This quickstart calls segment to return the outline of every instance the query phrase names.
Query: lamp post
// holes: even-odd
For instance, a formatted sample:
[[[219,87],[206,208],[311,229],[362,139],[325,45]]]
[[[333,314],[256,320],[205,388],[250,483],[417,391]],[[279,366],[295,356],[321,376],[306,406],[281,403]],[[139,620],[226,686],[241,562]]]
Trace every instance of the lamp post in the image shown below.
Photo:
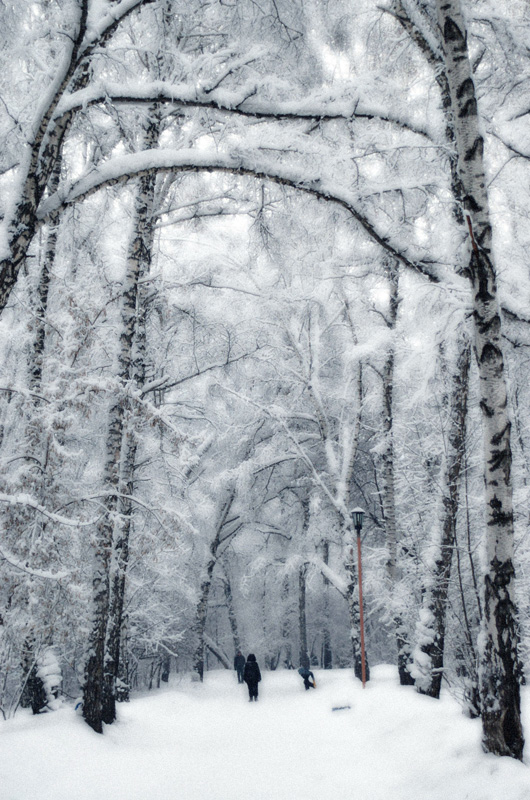
[[[362,581],[361,541],[360,536],[363,524],[364,512],[362,508],[357,507],[351,511],[353,525],[356,531],[357,541],[358,569],[359,600],[360,612],[360,629],[361,651],[361,669],[362,685],[365,689],[366,679],[366,665],[365,652],[364,629],[364,613],[363,604]]]

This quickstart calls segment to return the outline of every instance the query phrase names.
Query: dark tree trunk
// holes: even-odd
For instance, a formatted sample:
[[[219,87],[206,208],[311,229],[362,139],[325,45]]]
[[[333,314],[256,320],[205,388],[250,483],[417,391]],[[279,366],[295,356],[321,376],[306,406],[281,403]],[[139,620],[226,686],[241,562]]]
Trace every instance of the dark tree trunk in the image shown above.
[[[90,77],[90,58],[97,44],[103,48],[122,20],[134,10],[134,5],[128,6],[118,15],[109,17],[98,38],[81,52],[86,42],[89,3],[85,1],[78,4],[78,17],[72,29],[64,37],[64,53],[59,70],[53,78],[54,93],[33,126],[35,133],[28,145],[29,152],[26,169],[21,181],[22,189],[9,225],[9,256],[0,260],[0,314],[6,306],[38,226],[37,210],[61,153],[64,140],[69,129],[75,112],[70,112],[60,116],[56,114],[58,105],[66,94],[87,87]]]
[[[233,640],[234,648],[234,652],[237,653],[241,648],[237,619],[234,606],[231,582],[230,582],[226,569],[223,580],[223,586],[227,607],[227,612]]]
[[[46,694],[43,682],[37,673],[38,665],[37,666],[36,644],[34,636],[30,635],[25,639],[22,655],[22,677],[23,687],[19,703],[22,708],[31,708],[34,715],[38,714],[45,709],[47,702]]]
[[[332,656],[331,639],[330,626],[329,603],[329,580],[323,575],[324,591],[324,622],[322,636],[322,656],[321,661],[323,669],[332,669]],[[324,540],[323,547],[323,560],[326,565],[329,563],[329,543]]]
[[[171,665],[171,658],[169,654],[166,654],[162,656],[161,663],[162,663],[161,674],[161,681],[165,683],[169,682],[170,671]]]
[[[205,577],[201,583],[199,599],[196,610],[194,629],[196,645],[193,668],[202,683],[204,677],[205,661],[205,637],[208,602],[214,568],[217,563],[219,546],[228,537],[222,538],[223,531],[235,497],[235,489],[231,488],[228,492],[228,496],[222,508],[213,539],[210,545],[210,558],[206,566]]]
[[[307,565],[303,564],[299,567],[298,578],[298,604],[299,650],[299,666],[309,668],[310,663],[308,648],[306,611],[306,587]],[[302,538],[304,539],[309,528],[310,520],[310,510],[308,497],[306,496],[301,500],[302,512]]]
[[[309,668],[310,664],[309,659],[307,639],[306,602],[306,582],[307,566],[304,564],[299,567],[298,585],[299,591],[298,595],[299,601],[298,607],[299,613],[299,663],[301,667]]]
[[[282,636],[284,655],[284,664],[286,668],[292,668],[292,611],[290,603],[290,584],[289,577],[285,576],[282,587],[282,601],[283,613]]]
[[[194,669],[202,683],[204,676],[204,658],[205,644],[204,637],[206,625],[208,602],[213,572],[215,565],[217,561],[215,557],[208,562],[206,569],[206,579],[201,583],[200,596],[196,611],[195,632],[197,639],[197,646],[194,659]]]

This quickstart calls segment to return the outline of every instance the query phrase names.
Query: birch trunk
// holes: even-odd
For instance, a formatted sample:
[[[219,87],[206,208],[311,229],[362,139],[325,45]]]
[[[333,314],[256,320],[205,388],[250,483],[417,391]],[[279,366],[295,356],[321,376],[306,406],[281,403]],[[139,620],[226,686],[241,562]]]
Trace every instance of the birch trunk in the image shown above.
[[[35,311],[35,329],[33,339],[29,374],[30,404],[28,422],[26,426],[26,437],[28,452],[32,462],[41,465],[39,470],[31,469],[25,488],[44,505],[46,490],[50,490],[48,468],[50,441],[46,437],[39,415],[40,398],[46,339],[46,322],[51,271],[55,260],[58,231],[58,224],[52,225],[47,236],[37,292],[37,303]],[[24,642],[21,662],[22,668],[22,683],[23,689],[20,701],[21,708],[31,707],[35,715],[43,710],[46,704],[46,695],[42,681],[37,674],[38,647],[33,620],[29,620],[30,629]],[[42,540],[47,526],[36,518],[29,509],[23,513],[29,517],[24,526],[30,525],[37,530],[36,538]],[[60,173],[60,160],[50,180],[49,192],[54,192],[58,188]],[[28,605],[29,609],[36,601],[31,580],[28,584]],[[16,521],[20,527],[22,512],[18,511]]]
[[[352,529],[348,528],[343,531],[343,541],[348,542],[346,549],[345,569],[346,573],[346,597],[349,617],[353,659],[354,671],[355,676],[360,680],[362,679],[362,657],[360,633],[360,609],[358,597],[358,588],[357,571],[355,566],[354,543],[354,534]],[[365,653],[365,670],[366,680],[369,680],[369,668],[367,655]]]
[[[391,343],[383,369],[383,430],[385,446],[382,456],[383,464],[383,504],[386,545],[388,554],[386,568],[391,599],[392,621],[397,650],[397,660],[398,672],[401,685],[412,685],[414,680],[409,669],[412,662],[412,655],[410,641],[403,618],[403,609],[400,602],[399,592],[398,537],[396,520],[394,450],[394,429],[393,388],[395,359],[394,344]],[[395,331],[399,304],[399,280],[398,265],[393,261],[386,272],[389,280],[390,294],[387,324],[390,330]]]
[[[103,714],[104,722],[112,722],[115,718],[116,683],[120,674],[121,640],[133,505],[131,498],[134,492],[134,475],[138,442],[134,428],[134,411],[128,402],[124,401],[122,456],[119,489],[118,514],[113,535],[113,547],[111,570],[109,619],[107,630],[105,681],[106,687]],[[132,288],[130,302],[123,305],[122,330],[127,330],[132,324],[133,336],[127,339],[127,355],[121,362],[123,371],[119,379],[125,384],[129,379],[135,389],[142,388],[145,382],[145,310],[139,286],[141,280],[150,270],[154,237],[154,225],[153,210],[156,180],[154,175],[148,175],[140,179],[135,205],[133,234],[127,261],[127,271]],[[160,118],[153,109],[146,130],[144,142],[146,150],[157,148],[161,130]],[[135,304],[134,313],[132,309],[133,295]]]
[[[79,48],[85,35],[88,15],[88,2],[84,1],[79,6],[78,29],[74,38],[68,41],[69,52],[65,57],[47,101],[41,111],[40,119],[36,120],[19,201],[16,206],[9,232],[9,257],[0,260],[0,313],[5,308],[36,231],[38,223],[37,216],[38,204],[42,198],[61,151],[65,131],[69,126],[69,120],[60,125],[53,125],[52,118],[59,102],[74,75],[78,65]]]
[[[299,569],[298,578],[298,610],[299,632],[299,666],[309,668],[310,662],[308,649],[307,630],[306,607],[306,586],[307,564],[302,564]],[[301,502],[303,516],[302,527],[302,539],[304,539],[309,528],[310,516],[309,499],[306,496]]]
[[[6,306],[38,226],[37,210],[60,155],[65,137],[73,119],[74,111],[54,119],[59,103],[69,91],[73,92],[86,87],[90,78],[90,67],[89,60],[96,46],[104,47],[123,20],[146,0],[142,0],[124,9],[117,9],[114,15],[109,15],[97,38],[87,45],[85,41],[89,12],[89,0],[79,0],[75,30],[64,35],[65,50],[61,63],[40,106],[38,115],[33,126],[33,134],[28,144],[29,152],[21,179],[20,196],[11,218],[8,232],[9,246],[9,256],[0,260],[0,314]]]
[[[458,167],[463,189],[465,214],[471,243],[468,271],[472,289],[475,348],[479,374],[484,443],[485,505],[485,554],[484,601],[479,668],[482,706],[483,744],[485,751],[522,759],[524,743],[520,711],[520,684],[522,669],[518,653],[519,640],[515,599],[513,552],[513,515],[512,504],[510,424],[507,412],[507,398],[495,269],[491,249],[492,233],[483,164],[483,140],[479,130],[476,97],[467,47],[467,35],[459,0],[437,0],[438,21],[443,38],[444,58],[450,90],[458,155]]]
[[[307,567],[305,564],[299,567],[298,584],[298,590],[299,629],[299,663],[301,667],[309,668],[310,664],[307,640],[306,600],[306,583]]]
[[[450,412],[451,418],[443,480],[442,517],[436,541],[433,546],[432,571],[420,614],[420,624],[421,638],[415,655],[414,672],[419,693],[439,699],[444,667],[444,650],[448,594],[453,556],[456,543],[456,529],[460,489],[460,480],[465,450],[465,441],[470,361],[471,356],[469,343],[465,337],[459,340],[459,353],[451,391]]]
[[[237,653],[241,648],[239,632],[233,599],[232,587],[227,573],[225,570],[225,575],[223,581],[223,586],[227,607],[227,612],[233,640],[234,648],[234,653]]]
[[[209,595],[211,587],[213,572],[218,560],[218,548],[226,538],[222,540],[222,533],[235,498],[235,489],[232,488],[229,492],[227,499],[222,508],[212,541],[210,545],[210,557],[205,568],[205,576],[201,582],[199,598],[196,609],[194,631],[197,642],[193,667],[202,683],[204,675],[204,664],[205,634]]]
[[[328,578],[324,574],[323,578],[324,590],[324,622],[322,636],[322,657],[321,661],[323,669],[332,669],[332,653],[330,627],[329,598],[329,587],[330,583]],[[327,566],[329,563],[329,542],[324,541],[323,546],[323,561]]]
[[[120,633],[122,620],[130,524],[130,510],[124,521],[120,516],[120,498],[125,481],[128,486],[132,479],[136,446],[126,435],[126,425],[130,411],[127,393],[134,381],[133,358],[137,319],[137,305],[139,280],[149,266],[153,234],[152,213],[154,178],[149,175],[139,179],[139,187],[135,202],[134,233],[128,256],[121,306],[121,327],[118,363],[118,375],[122,388],[117,400],[110,407],[106,448],[106,460],[103,483],[106,489],[105,512],[96,529],[93,559],[92,621],[85,675],[83,712],[86,722],[97,732],[102,732],[102,723],[111,724],[115,718],[115,682],[119,671]],[[145,141],[147,147],[155,147],[160,133],[158,118],[153,114],[147,127]],[[124,465],[128,474],[123,476],[122,469]]]
[[[289,576],[286,575],[283,581],[281,595],[283,611],[282,636],[283,647],[285,656],[284,661],[284,666],[289,669],[292,668],[292,628],[291,611],[289,599],[290,593],[290,585]]]

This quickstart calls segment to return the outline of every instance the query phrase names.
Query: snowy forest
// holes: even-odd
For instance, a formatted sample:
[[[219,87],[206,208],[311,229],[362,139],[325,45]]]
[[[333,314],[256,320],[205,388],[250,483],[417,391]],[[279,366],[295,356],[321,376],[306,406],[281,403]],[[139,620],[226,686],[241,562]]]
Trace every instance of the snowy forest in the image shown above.
[[[199,684],[211,670],[232,669],[236,651],[257,653],[263,672],[294,668],[351,668],[353,682],[377,664],[395,664],[402,684],[434,699],[449,688],[468,716],[481,719],[484,751],[522,760],[521,688],[530,659],[530,274],[530,6],[522,0],[8,0],[0,0],[0,710],[5,721],[24,708],[38,713],[79,701],[86,724],[100,734],[117,718],[117,704],[190,671]]]

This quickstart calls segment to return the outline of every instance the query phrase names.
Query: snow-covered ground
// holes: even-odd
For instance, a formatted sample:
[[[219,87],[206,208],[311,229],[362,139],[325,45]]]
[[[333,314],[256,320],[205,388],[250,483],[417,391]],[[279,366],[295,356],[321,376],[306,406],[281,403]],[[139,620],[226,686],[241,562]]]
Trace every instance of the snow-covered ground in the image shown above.
[[[511,759],[483,755],[480,746],[480,723],[464,718],[457,703],[447,695],[441,702],[418,696],[413,689],[398,687],[395,668],[380,665],[372,670],[372,679],[364,691],[348,670],[316,671],[317,689],[305,692],[297,672],[264,673],[258,704],[249,703],[245,687],[238,685],[234,673],[219,671],[207,673],[204,685],[192,683],[189,676],[175,678],[168,688],[136,698],[119,708],[119,721],[98,737],[70,707],[35,718],[21,712],[14,719],[0,724],[0,797],[4,800],[232,800],[500,800],[527,800],[530,796],[530,768]],[[525,690],[527,730],[530,730],[530,698]],[[334,712],[336,706],[351,706]]]

